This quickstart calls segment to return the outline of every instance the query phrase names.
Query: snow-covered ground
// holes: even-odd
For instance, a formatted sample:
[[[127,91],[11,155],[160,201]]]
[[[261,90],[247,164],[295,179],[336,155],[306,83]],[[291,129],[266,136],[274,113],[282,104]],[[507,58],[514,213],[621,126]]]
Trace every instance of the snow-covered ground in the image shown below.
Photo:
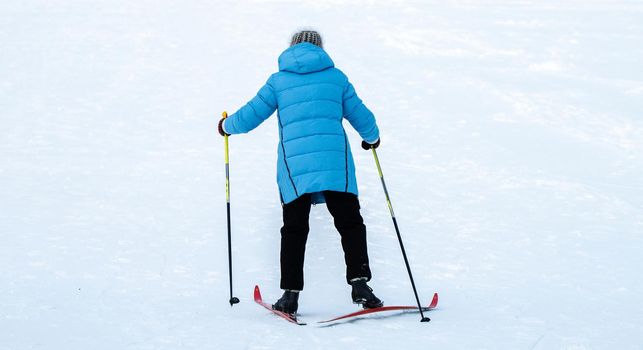
[[[0,2],[0,349],[643,349],[643,83],[643,4],[639,1],[337,1],[322,1],[7,0]],[[324,205],[313,208],[306,266],[306,286],[300,301],[301,318],[312,324],[299,328],[279,319],[252,303],[252,288],[258,283],[269,302],[278,297],[278,253],[281,210],[274,178],[277,140],[275,117],[250,134],[230,138],[235,292],[242,302],[231,309],[228,300],[223,144],[215,126],[223,109],[233,112],[250,98],[276,68],[276,58],[299,26],[314,26],[324,34],[327,50],[377,116],[383,136],[379,154],[421,298],[427,303],[433,291],[440,292],[441,302],[430,323],[420,323],[418,314],[362,320],[319,328],[314,321],[357,309],[350,303],[339,239]],[[413,296],[371,154],[360,150],[356,133],[350,129],[364,215],[368,229],[375,291],[388,304],[413,304]]]

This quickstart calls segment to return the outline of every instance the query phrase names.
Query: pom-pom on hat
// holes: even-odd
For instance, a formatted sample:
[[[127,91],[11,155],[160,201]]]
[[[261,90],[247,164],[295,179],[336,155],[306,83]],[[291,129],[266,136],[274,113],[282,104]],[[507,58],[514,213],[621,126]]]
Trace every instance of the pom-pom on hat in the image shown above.
[[[309,30],[304,30],[298,32],[293,35],[290,46],[293,46],[301,43],[306,42],[313,44],[323,49],[323,45],[321,35],[317,31]]]

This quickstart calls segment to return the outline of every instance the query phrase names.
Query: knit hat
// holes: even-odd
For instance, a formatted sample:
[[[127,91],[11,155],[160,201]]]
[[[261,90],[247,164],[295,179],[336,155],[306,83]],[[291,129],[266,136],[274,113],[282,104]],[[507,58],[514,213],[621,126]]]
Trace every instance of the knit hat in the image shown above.
[[[319,33],[315,31],[309,30],[305,30],[296,33],[293,35],[290,46],[293,46],[301,43],[306,42],[313,44],[323,49],[322,39]]]

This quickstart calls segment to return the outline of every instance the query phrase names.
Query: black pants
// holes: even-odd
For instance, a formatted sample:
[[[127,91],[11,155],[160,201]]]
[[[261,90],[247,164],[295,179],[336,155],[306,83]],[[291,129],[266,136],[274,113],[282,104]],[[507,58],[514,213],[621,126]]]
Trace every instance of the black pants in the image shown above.
[[[371,273],[369,266],[366,238],[366,229],[359,211],[360,207],[358,197],[351,193],[328,191],[324,192],[328,210],[334,218],[334,224],[341,236],[341,240],[346,266],[346,276],[347,282],[354,278],[365,277],[370,281]],[[284,224],[281,230],[281,251],[280,255],[281,271],[281,280],[280,289],[303,290],[304,280],[303,274],[305,247],[309,230],[309,215],[311,207],[311,194],[304,194],[295,200],[283,206],[283,220]]]

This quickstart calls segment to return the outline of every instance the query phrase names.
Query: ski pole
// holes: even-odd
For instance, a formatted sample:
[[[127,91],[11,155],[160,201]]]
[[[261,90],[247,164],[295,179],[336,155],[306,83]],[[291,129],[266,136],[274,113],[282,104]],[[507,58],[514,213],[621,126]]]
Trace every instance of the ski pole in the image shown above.
[[[386,198],[388,206],[392,219],[400,246],[405,263],[413,290],[418,306],[421,316],[421,322],[429,322],[430,318],[424,316],[423,310],[420,302],[410,267],[403,243],[397,222],[390,199],[384,179],[383,174],[377,154],[375,148],[371,146],[372,151],[374,156],[379,175],[383,188]]]
[[[228,137],[227,133],[224,137],[225,166],[226,182],[226,195],[227,217],[227,227],[228,249],[229,275],[230,298],[229,302],[231,306],[240,302],[238,298],[233,296],[232,271],[232,254],[231,237],[230,200],[229,172],[229,156]],[[225,111],[221,114],[224,119],[228,117],[227,112]]]

